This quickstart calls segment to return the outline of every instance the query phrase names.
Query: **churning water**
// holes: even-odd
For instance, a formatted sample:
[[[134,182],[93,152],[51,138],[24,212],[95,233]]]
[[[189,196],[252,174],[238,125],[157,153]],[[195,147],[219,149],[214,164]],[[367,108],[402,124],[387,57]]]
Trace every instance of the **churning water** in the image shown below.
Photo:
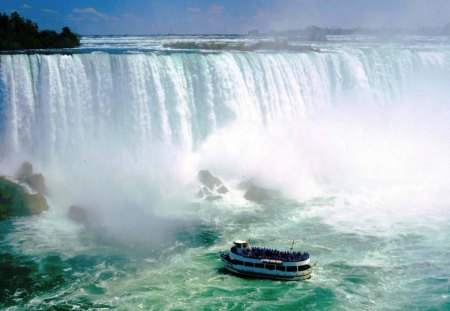
[[[450,45],[448,41],[419,38],[399,42],[355,41],[349,38],[314,45],[315,51],[301,52],[175,51],[163,48],[162,43],[175,40],[232,42],[248,40],[238,37],[86,37],[81,48],[66,54],[0,54],[0,173],[12,175],[22,161],[29,160],[45,175],[50,191],[50,210],[41,216],[14,219],[0,223],[0,307],[45,310],[85,309],[272,310],[450,310],[450,87]],[[239,278],[222,272],[218,254],[237,238],[250,238],[255,244],[288,249],[292,239],[318,263],[311,280],[304,282],[282,282]],[[196,199],[196,172],[207,168],[231,189],[222,201],[208,202]],[[261,205],[245,201],[239,182],[253,177],[263,186],[280,191],[282,198]],[[68,220],[68,207],[74,204],[86,206],[98,216],[88,227]]]

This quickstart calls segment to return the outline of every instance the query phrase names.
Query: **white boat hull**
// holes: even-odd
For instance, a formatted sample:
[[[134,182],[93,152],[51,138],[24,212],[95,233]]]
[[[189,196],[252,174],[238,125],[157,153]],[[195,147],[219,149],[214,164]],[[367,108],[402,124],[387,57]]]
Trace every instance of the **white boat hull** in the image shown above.
[[[312,268],[310,265],[308,269],[302,271],[292,272],[286,272],[275,270],[270,270],[263,268],[257,268],[234,264],[227,260],[226,258],[222,257],[221,259],[224,264],[225,269],[235,274],[250,277],[260,278],[264,278],[278,280],[305,280],[310,278],[312,273]]]

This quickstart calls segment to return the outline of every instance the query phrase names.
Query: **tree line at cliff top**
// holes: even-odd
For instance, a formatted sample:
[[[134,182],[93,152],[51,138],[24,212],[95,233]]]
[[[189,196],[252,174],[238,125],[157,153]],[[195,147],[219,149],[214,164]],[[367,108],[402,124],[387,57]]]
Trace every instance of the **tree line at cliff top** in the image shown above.
[[[80,36],[72,32],[68,27],[64,27],[60,33],[50,30],[38,31],[38,25],[30,20],[25,19],[16,12],[14,12],[9,16],[6,14],[0,14],[0,50],[36,49],[63,48],[72,48],[80,46]]]

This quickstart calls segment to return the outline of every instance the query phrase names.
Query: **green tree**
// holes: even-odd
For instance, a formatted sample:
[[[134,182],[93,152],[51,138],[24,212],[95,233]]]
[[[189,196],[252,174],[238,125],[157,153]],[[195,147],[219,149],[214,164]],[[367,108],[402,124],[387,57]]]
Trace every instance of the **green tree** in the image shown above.
[[[80,46],[80,37],[71,31],[68,27],[64,27],[59,35],[55,31],[49,30],[39,31],[37,24],[20,16],[17,12],[14,12],[9,16],[4,13],[0,15],[0,50],[34,49],[47,48],[71,48]]]

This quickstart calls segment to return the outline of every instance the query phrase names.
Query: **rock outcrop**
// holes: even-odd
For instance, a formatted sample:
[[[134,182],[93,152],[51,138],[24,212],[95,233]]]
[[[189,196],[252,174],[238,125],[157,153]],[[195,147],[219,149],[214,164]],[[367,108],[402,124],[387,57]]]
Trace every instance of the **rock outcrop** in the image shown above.
[[[210,189],[214,189],[214,187],[218,187],[222,185],[223,185],[221,180],[218,178],[214,176],[207,170],[200,170],[198,174],[198,179],[200,182],[201,183]]]
[[[222,199],[222,195],[226,194],[229,190],[222,182],[220,179],[214,176],[207,170],[201,170],[198,174],[198,179],[200,183],[200,189],[198,193],[197,192],[197,197],[202,198],[204,197],[206,201],[213,201],[217,200]]]
[[[68,212],[68,218],[75,222],[86,224],[88,222],[89,218],[89,212],[86,208],[79,206],[75,205],[71,205]]]
[[[201,170],[198,174],[198,180],[200,184],[199,189],[197,193],[197,198],[202,198],[206,201],[214,201],[223,199],[224,195],[229,192],[228,188],[225,186],[219,178],[213,175],[207,170]],[[266,201],[272,200],[280,197],[280,192],[273,190],[264,188],[260,186],[255,183],[254,179],[248,179],[239,183],[238,188],[241,190],[245,191],[244,197],[246,200],[258,203],[263,203]]]
[[[248,189],[244,195],[244,198],[250,201],[257,202],[255,203],[260,203],[267,200],[270,200],[271,198],[267,189],[262,188],[253,184],[248,188]]]
[[[228,192],[228,188],[226,186],[223,185],[221,186],[217,189],[218,194],[219,193],[224,194]]]
[[[274,191],[263,188],[256,185],[254,183],[251,179],[240,184],[244,185],[247,189],[244,195],[244,198],[250,201],[256,202],[257,203],[261,203],[265,201],[270,200],[274,198]]]
[[[42,195],[47,195],[48,191],[45,183],[45,179],[43,175],[39,173],[33,173],[33,165],[29,162],[24,162],[21,166],[19,170],[16,175],[17,180],[22,183],[24,183],[30,187],[34,191]]]
[[[87,228],[94,228],[98,229],[103,220],[107,219],[110,217],[105,210],[100,207],[94,208],[88,205],[71,205],[67,213],[67,217],[72,221],[83,225]]]
[[[16,216],[26,216],[39,214],[48,209],[48,205],[44,196],[40,193],[28,193],[26,189],[20,184],[0,176],[0,221]]]

